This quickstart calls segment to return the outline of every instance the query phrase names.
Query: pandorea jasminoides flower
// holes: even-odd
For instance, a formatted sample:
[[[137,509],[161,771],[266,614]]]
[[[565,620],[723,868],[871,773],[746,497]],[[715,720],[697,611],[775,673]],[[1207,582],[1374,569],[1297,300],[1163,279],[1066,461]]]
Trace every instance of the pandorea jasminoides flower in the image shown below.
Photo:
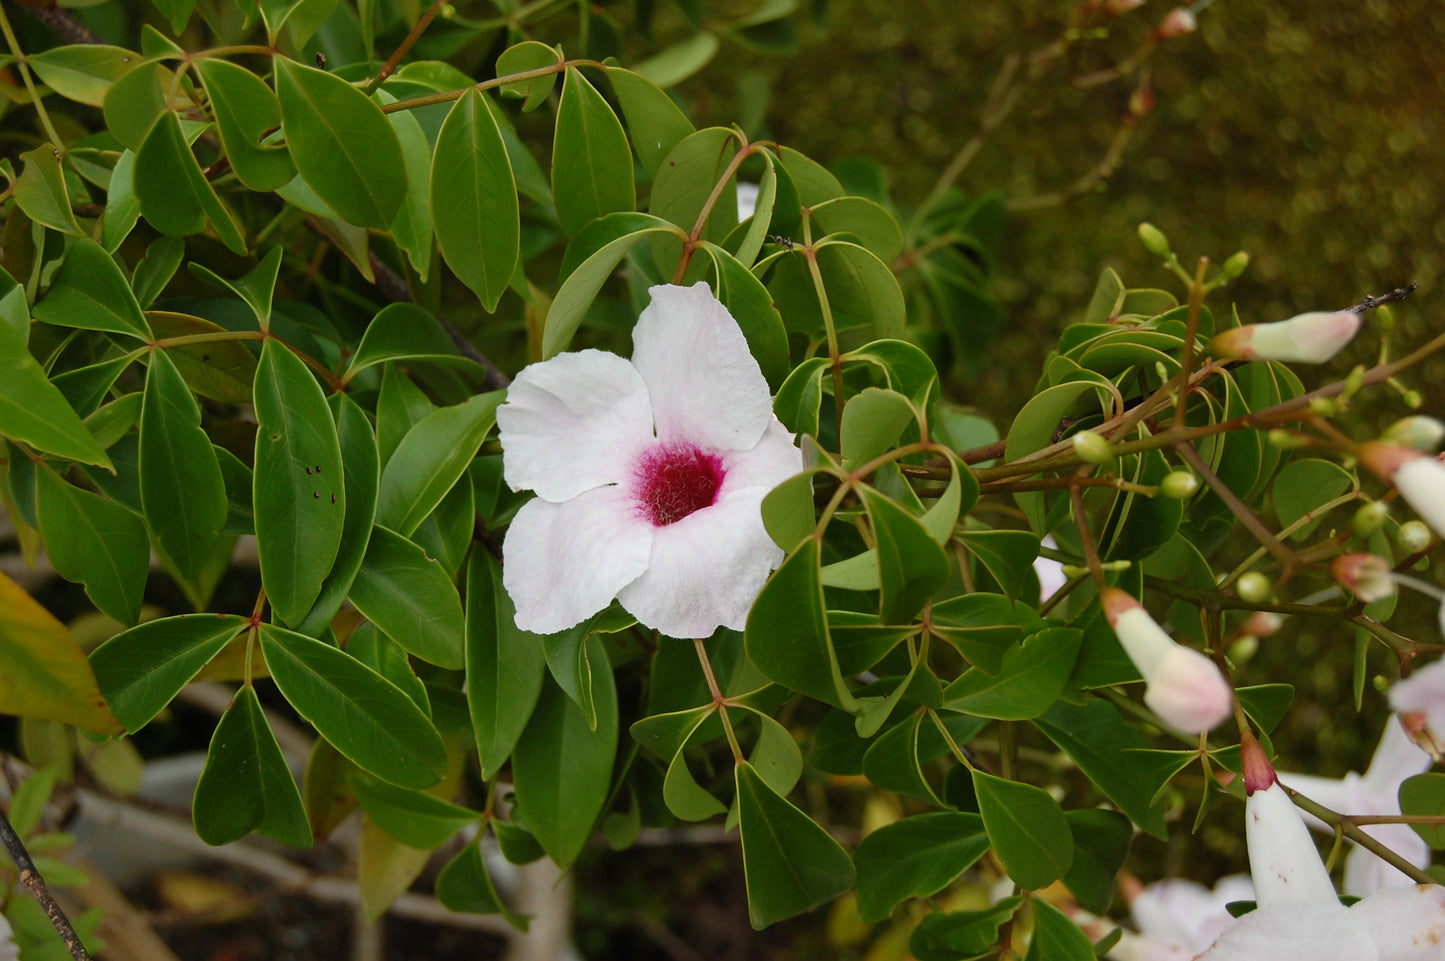
[[[1246,839],[1259,908],[1235,921],[1197,961],[1270,961],[1292,959],[1315,961],[1439,961],[1445,937],[1445,888],[1435,885],[1385,889],[1347,908],[1341,904],[1306,827],[1257,741],[1247,737],[1241,747],[1246,791]]]
[[[1439,535],[1445,536],[1445,467],[1435,457],[1422,454],[1416,450],[1376,441],[1371,441],[1360,445],[1356,452],[1360,463],[1383,480],[1393,485],[1416,513]]]
[[[1132,893],[1125,883],[1126,876],[1121,879],[1121,890],[1130,901],[1130,914],[1138,933],[1126,931],[1107,956],[1114,961],[1188,961],[1210,945],[1234,920],[1226,908],[1230,902],[1255,900],[1253,884],[1246,875],[1231,875],[1221,879],[1212,890],[1192,881],[1177,879],[1155,882]]]
[[[1360,315],[1351,311],[1335,312],[1309,312],[1280,322],[1246,325],[1224,331],[1213,338],[1210,349],[1218,356],[1250,360],[1259,359],[1289,362],[1322,363],[1329,360],[1355,336],[1360,324]]]
[[[1174,642],[1135,599],[1119,588],[1105,587],[1099,598],[1105,614],[1126,652],[1146,683],[1145,703],[1166,723],[1184,733],[1199,733],[1213,728],[1228,716],[1231,709],[1233,692],[1215,664],[1199,652]]]
[[[771,488],[803,468],[793,437],[773,415],[768,387],[735,320],[702,282],[691,287],[657,286],[636,325],[632,361],[596,349],[564,354],[522,370],[497,414],[507,484],[537,492],[511,522],[504,543],[504,585],[515,604],[518,628],[551,634],[575,625],[617,600],[644,625],[676,638],[709,637],[720,625],[740,629],[763,584],[783,555],[764,530],[759,505]]]
[[[1445,752],[1445,658],[1416,669],[1408,678],[1400,680],[1392,687],[1389,694],[1391,708],[1401,715],[1402,720],[1416,737],[1416,743],[1422,746],[1438,761]]]
[[[1399,719],[1391,718],[1387,723],[1365,775],[1351,772],[1338,779],[1279,771],[1278,778],[1285,786],[1338,813],[1355,816],[1393,816],[1401,814],[1398,795],[1400,785],[1405,779],[1430,769],[1430,759],[1415,746]],[[1368,850],[1355,845],[1345,859],[1343,889],[1346,895],[1362,897],[1384,888],[1410,886],[1414,881]],[[1363,830],[1418,867],[1425,868],[1430,864],[1431,852],[1425,841],[1408,824],[1374,824],[1363,826]],[[1305,813],[1305,821],[1317,830],[1333,832],[1329,826]]]
[[[1359,552],[1337,556],[1330,566],[1331,575],[1340,585],[1346,588],[1360,600],[1369,603],[1394,595],[1396,588],[1394,577],[1389,563],[1385,558],[1369,553]]]

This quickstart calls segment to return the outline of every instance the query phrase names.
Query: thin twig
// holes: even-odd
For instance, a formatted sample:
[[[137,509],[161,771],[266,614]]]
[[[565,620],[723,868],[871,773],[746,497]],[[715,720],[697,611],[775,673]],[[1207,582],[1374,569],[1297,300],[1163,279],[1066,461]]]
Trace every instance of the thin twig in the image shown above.
[[[4,813],[0,810],[0,840],[19,871],[19,880],[39,903],[75,961],[89,961],[90,956],[76,933],[69,920],[44,881],[20,838]]]

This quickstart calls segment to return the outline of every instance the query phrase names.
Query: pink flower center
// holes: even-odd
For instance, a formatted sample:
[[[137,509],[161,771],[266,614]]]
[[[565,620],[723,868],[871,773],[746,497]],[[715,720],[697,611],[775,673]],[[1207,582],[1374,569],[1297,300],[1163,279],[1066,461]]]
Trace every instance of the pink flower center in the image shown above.
[[[661,527],[669,525],[699,510],[713,505],[725,473],[721,458],[688,444],[661,444],[644,453],[636,467],[637,484],[635,490],[639,509],[654,526]]]

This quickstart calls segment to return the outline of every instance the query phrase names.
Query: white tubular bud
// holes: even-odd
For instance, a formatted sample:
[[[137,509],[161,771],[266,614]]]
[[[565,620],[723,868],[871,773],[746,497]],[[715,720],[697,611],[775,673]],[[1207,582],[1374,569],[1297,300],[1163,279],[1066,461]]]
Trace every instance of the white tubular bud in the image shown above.
[[[1330,567],[1331,576],[1342,586],[1346,588],[1360,600],[1369,603],[1391,596],[1397,590],[1389,563],[1383,557],[1367,553],[1351,553],[1336,557]]]
[[[1215,336],[1211,344],[1211,351],[1218,356],[1250,360],[1261,359],[1287,362],[1322,363],[1329,360],[1354,338],[1360,326],[1360,315],[1350,311],[1336,312],[1309,312],[1280,322],[1248,325],[1227,330]]]
[[[1106,616],[1125,650],[1146,683],[1145,703],[1169,725],[1184,733],[1196,734],[1213,728],[1229,716],[1234,693],[1215,664],[1199,652],[1174,642],[1139,603],[1121,589],[1110,587],[1101,592],[1100,601]]]
[[[1246,792],[1246,843],[1259,907],[1317,902],[1338,904],[1338,896],[1306,826],[1285,789],[1280,783],[1261,746],[1252,738],[1247,738],[1241,746]]]

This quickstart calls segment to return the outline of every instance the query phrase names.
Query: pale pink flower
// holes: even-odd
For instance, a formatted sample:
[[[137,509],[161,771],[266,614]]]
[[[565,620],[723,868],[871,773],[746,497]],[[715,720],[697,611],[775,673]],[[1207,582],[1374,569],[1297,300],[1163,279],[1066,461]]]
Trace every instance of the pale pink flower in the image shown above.
[[[1391,688],[1389,696],[1392,709],[1401,714],[1410,729],[1424,739],[1424,744],[1431,755],[1439,761],[1445,741],[1445,658],[1414,670],[1410,676],[1399,681]]]
[[[1199,733],[1213,728],[1230,715],[1233,692],[1215,664],[1199,652],[1174,642],[1135,599],[1119,588],[1107,587],[1101,592],[1100,601],[1106,616],[1125,650],[1146,683],[1145,704],[1166,723],[1184,733]]]
[[[803,466],[792,436],[773,415],[768,387],[735,320],[702,282],[691,287],[657,286],[636,325],[632,361],[596,349],[564,354],[522,370],[497,414],[507,484],[538,493],[514,517],[504,540],[504,585],[516,606],[518,628],[551,634],[575,625],[617,600],[644,625],[676,638],[709,637],[720,625],[740,630],[763,584],[784,556],[765,531],[759,508],[764,495]]]
[[[1360,463],[1383,480],[1392,484],[1411,507],[1438,535],[1445,536],[1445,467],[1435,457],[1422,454],[1416,450],[1377,441],[1371,441],[1360,445],[1356,452]]]
[[[1385,558],[1369,553],[1360,552],[1337,556],[1330,564],[1331,576],[1360,600],[1369,603],[1389,597],[1395,593],[1396,586],[1391,566]]]
[[[1169,12],[1157,26],[1155,32],[1156,40],[1165,41],[1178,38],[1194,32],[1197,28],[1197,16],[1189,9],[1182,6]]]
[[[1251,360],[1256,359],[1308,363],[1322,363],[1330,359],[1354,337],[1360,327],[1360,315],[1351,311],[1335,312],[1309,312],[1280,322],[1246,325],[1224,331],[1214,337],[1210,349],[1218,356]]]
[[[1139,933],[1126,931],[1108,956],[1115,961],[1188,961],[1210,945],[1234,921],[1226,907],[1229,902],[1254,900],[1253,884],[1245,874],[1224,877],[1211,889],[1192,881],[1177,879],[1156,882],[1141,889],[1130,904],[1131,918]]]

